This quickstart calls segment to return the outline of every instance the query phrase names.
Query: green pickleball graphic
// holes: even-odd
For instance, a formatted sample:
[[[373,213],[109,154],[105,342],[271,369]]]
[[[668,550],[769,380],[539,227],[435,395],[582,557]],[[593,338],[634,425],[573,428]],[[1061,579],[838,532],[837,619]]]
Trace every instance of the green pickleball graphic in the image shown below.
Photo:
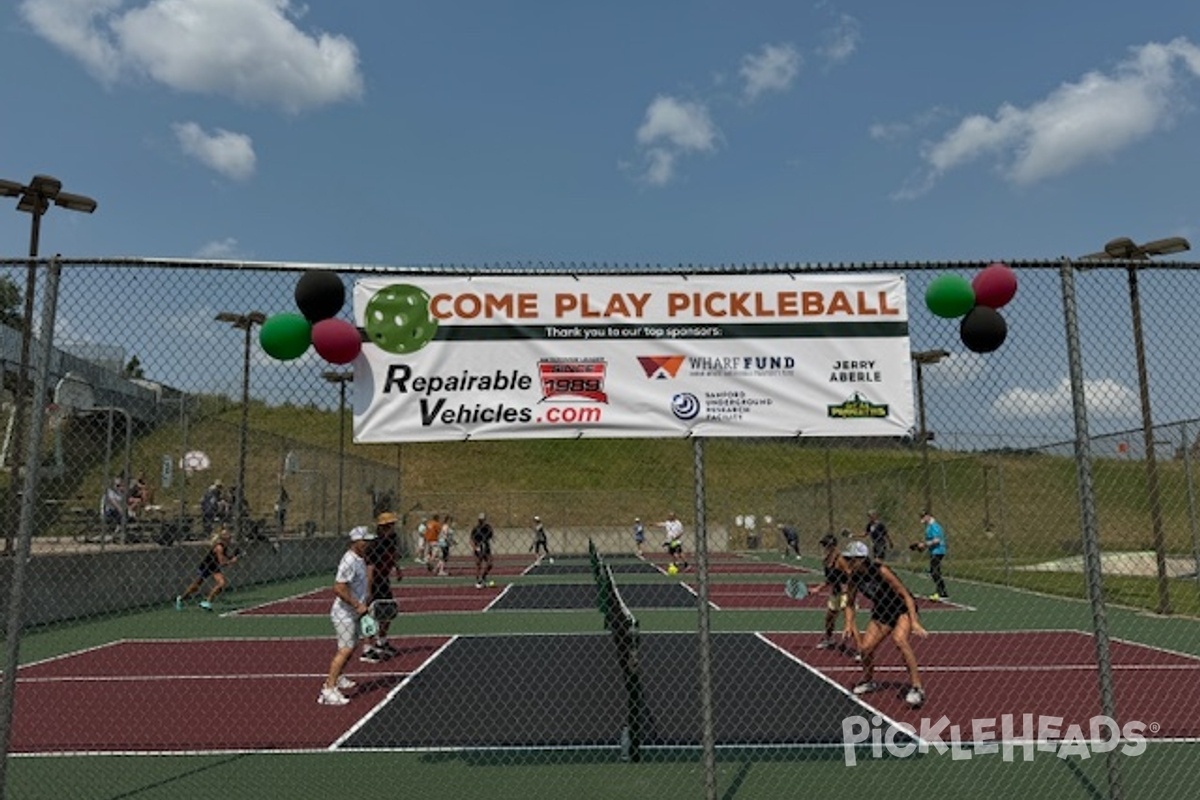
[[[438,327],[437,321],[431,316],[429,307],[430,297],[424,290],[408,284],[397,284],[386,287],[375,294],[367,304],[365,312],[365,327],[369,340],[385,351],[397,354],[411,353],[420,350],[434,337]]]

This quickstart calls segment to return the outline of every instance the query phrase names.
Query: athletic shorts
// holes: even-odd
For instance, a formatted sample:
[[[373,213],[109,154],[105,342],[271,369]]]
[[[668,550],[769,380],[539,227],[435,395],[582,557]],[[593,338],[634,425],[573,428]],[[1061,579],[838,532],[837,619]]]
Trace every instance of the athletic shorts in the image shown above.
[[[334,630],[338,649],[352,649],[356,646],[359,639],[358,615],[351,610],[345,609],[344,604],[338,602],[331,611],[330,616]]]
[[[666,545],[667,551],[672,554],[677,554],[682,552],[683,548],[682,543],[678,542],[667,542]]]
[[[907,613],[907,608],[903,601],[898,602],[876,605],[872,610],[871,615],[871,619],[889,628],[894,628],[901,617]]]
[[[838,612],[844,610],[850,605],[848,595],[841,592],[834,592],[829,595],[826,606],[829,611],[834,612]]]

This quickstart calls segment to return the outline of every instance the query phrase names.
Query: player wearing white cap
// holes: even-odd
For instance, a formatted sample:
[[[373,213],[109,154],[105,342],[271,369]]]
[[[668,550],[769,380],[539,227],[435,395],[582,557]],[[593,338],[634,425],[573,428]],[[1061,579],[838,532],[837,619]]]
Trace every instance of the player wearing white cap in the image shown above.
[[[919,707],[925,702],[925,695],[915,654],[909,640],[909,633],[924,637],[928,634],[920,622],[914,597],[891,569],[884,563],[871,561],[868,545],[859,539],[848,543],[842,554],[849,569],[849,600],[852,604],[859,591],[872,602],[871,618],[862,639],[860,652],[864,670],[863,679],[853,687],[854,694],[861,695],[876,691],[881,687],[873,679],[873,654],[889,632],[907,667],[910,685],[904,696],[905,702],[912,707]]]
[[[344,676],[342,672],[358,644],[360,636],[359,619],[367,612],[368,572],[364,556],[376,534],[365,526],[359,526],[350,531],[349,544],[339,563],[333,588],[335,596],[330,612],[330,617],[337,640],[337,649],[331,662],[325,683],[318,697],[318,703],[324,705],[343,705],[349,702],[341,690],[355,687],[355,682]]]
[[[533,518],[533,526],[534,540],[531,546],[530,551],[534,553],[536,559],[539,561],[544,557],[549,557],[548,545],[548,536],[540,516],[535,515]],[[549,558],[549,562],[553,564],[553,559]]]

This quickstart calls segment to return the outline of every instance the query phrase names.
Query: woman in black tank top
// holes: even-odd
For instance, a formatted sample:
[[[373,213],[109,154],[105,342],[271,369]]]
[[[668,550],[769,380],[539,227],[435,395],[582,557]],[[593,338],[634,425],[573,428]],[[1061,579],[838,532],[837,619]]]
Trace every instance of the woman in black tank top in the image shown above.
[[[910,633],[922,637],[928,636],[919,618],[915,599],[894,572],[884,563],[871,561],[865,542],[851,542],[842,555],[849,568],[849,591],[851,602],[859,591],[872,602],[871,618],[866,631],[862,638],[861,653],[864,670],[863,679],[853,687],[854,695],[861,695],[877,691],[882,687],[873,680],[875,650],[889,634],[902,656],[908,671],[909,685],[904,694],[905,702],[911,707],[918,707],[924,704],[925,695],[915,654],[909,640]]]

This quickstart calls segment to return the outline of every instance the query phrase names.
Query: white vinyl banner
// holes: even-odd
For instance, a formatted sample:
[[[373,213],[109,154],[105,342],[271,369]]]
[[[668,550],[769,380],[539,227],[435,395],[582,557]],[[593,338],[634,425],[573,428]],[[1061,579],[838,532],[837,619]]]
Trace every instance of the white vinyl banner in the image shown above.
[[[367,443],[468,439],[616,437],[904,436],[914,425],[905,283],[902,276],[870,274],[512,275],[432,276],[410,275],[362,279],[354,285],[354,321],[364,331],[362,351],[354,363],[354,442]]]

